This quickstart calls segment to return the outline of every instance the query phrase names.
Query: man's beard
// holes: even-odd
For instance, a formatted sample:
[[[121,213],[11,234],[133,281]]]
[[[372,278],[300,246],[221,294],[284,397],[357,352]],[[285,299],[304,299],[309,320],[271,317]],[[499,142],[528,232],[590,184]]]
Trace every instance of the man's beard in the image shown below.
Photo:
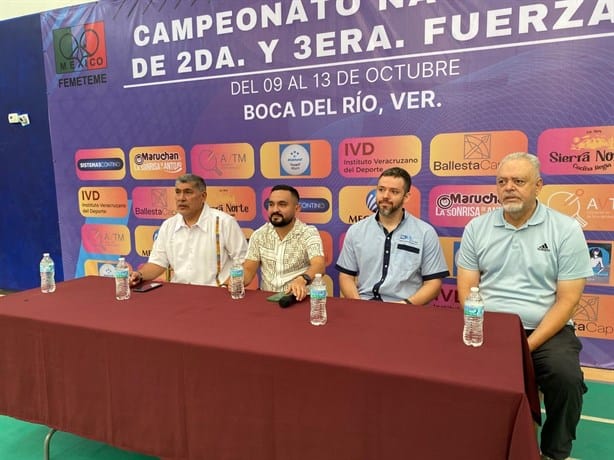
[[[274,214],[270,216],[269,217],[269,222],[275,227],[283,227],[288,225],[292,222],[292,218],[288,219],[285,219],[282,215],[278,214]],[[274,221],[273,218],[274,216],[281,217],[281,220]]]
[[[505,212],[506,212],[513,215],[521,213],[524,209],[524,205],[525,204],[522,203],[518,204],[503,204],[502,206]]]
[[[383,208],[378,202],[378,210],[380,214],[386,217],[387,217],[393,214],[399,210],[402,206],[402,204],[395,205],[392,203],[388,202],[389,207],[387,208]]]

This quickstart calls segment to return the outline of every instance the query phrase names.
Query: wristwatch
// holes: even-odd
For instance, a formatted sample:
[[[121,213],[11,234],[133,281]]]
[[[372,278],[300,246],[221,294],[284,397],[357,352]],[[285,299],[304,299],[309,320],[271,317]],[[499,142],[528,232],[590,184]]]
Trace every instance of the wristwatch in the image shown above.
[[[312,282],[312,278],[306,273],[304,273],[298,276],[302,277],[305,280],[306,284],[307,285],[308,285]]]

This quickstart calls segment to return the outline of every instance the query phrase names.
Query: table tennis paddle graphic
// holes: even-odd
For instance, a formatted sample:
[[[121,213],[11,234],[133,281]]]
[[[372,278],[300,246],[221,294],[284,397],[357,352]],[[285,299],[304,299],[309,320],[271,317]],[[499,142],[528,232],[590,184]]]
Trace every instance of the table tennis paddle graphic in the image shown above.
[[[580,198],[584,192],[583,190],[577,190],[575,193],[562,191],[553,193],[548,199],[547,205],[552,208],[577,220],[583,228],[589,224],[580,214],[581,210],[581,203]]]
[[[199,162],[201,167],[205,170],[209,172],[214,172],[217,176],[222,176],[222,171],[219,169],[217,156],[215,152],[211,150],[204,150],[199,153]]]

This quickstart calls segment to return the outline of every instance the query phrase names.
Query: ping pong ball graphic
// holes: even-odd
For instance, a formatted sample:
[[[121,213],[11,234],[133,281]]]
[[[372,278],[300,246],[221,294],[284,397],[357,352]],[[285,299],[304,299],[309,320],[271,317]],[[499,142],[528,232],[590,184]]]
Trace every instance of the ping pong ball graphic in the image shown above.
[[[287,174],[296,176],[305,173],[309,167],[310,162],[309,153],[302,145],[296,144],[290,144],[283,149],[280,160],[282,168]]]
[[[115,268],[114,265],[107,263],[103,263],[99,268],[99,275],[101,276],[110,277],[114,276],[115,272]]]

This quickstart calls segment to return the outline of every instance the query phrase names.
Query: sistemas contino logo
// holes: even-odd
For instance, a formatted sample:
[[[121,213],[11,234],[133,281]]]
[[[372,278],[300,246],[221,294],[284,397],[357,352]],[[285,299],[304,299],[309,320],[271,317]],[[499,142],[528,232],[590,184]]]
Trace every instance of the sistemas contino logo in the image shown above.
[[[106,83],[106,73],[95,74],[92,72],[107,68],[107,54],[105,34],[105,26],[103,20],[69,27],[58,28],[53,31],[54,54],[56,74],[61,75],[75,73],[79,75],[59,79],[58,83],[59,87],[73,87],[93,85]]]

